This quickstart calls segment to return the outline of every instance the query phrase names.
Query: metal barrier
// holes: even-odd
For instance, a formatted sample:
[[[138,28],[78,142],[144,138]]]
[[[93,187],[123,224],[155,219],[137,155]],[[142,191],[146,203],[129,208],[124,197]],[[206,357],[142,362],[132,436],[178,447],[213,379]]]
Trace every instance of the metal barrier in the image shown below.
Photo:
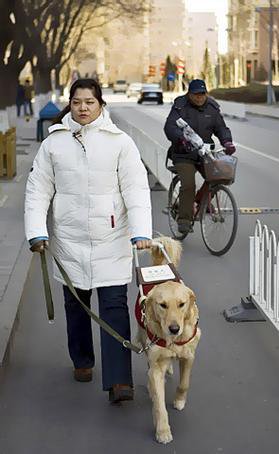
[[[254,235],[249,237],[250,264],[249,275],[249,296],[241,299],[241,304],[223,312],[225,319],[230,322],[264,321],[269,320],[278,331],[279,329],[279,273],[278,269],[279,253],[279,243],[274,231],[269,229],[265,224],[263,227],[258,219],[255,226]]]
[[[250,276],[249,291],[251,300],[270,322],[279,330],[279,275],[278,271],[279,245],[278,240],[274,231],[269,229],[266,225],[262,226],[259,220],[257,220],[255,228],[254,236],[250,237]]]

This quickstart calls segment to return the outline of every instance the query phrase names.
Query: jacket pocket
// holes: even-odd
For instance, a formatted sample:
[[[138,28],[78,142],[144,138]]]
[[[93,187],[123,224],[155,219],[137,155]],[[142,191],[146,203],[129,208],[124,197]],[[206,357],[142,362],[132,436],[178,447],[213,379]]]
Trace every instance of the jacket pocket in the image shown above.
[[[89,220],[89,225],[92,236],[96,239],[103,239],[107,234],[111,233],[115,226],[115,213],[112,195],[95,195],[90,197]]]

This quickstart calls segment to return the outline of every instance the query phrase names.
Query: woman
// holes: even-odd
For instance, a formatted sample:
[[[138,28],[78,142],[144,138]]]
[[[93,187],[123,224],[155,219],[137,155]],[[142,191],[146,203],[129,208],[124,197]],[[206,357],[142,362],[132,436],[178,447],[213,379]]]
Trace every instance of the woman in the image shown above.
[[[125,338],[130,339],[130,326],[127,302],[127,285],[131,280],[132,259],[131,242],[136,243],[138,248],[149,247],[152,234],[150,195],[146,172],[138,151],[132,139],[114,125],[105,109],[100,86],[94,79],[78,79],[71,87],[69,104],[62,114],[62,122],[50,127],[50,134],[43,142],[34,161],[26,186],[25,215],[26,235],[33,252],[40,252],[48,246],[48,233],[46,223],[47,212],[52,199],[53,221],[52,250],[67,272],[79,296],[89,307],[92,289],[97,288],[100,317]],[[71,293],[67,286],[63,285],[67,326],[69,353],[74,365],[74,378],[78,381],[91,381],[94,356],[90,318]],[[109,391],[109,399],[113,402],[133,399],[131,364],[131,352],[101,329],[102,374],[104,391]],[[65,285],[58,269],[54,266],[54,277]]]

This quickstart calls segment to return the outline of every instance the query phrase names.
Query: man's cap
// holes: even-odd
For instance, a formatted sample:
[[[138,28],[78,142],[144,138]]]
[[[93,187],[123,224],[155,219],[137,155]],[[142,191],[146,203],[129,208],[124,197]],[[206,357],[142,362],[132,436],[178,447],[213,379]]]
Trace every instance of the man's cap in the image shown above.
[[[188,91],[192,93],[206,93],[207,91],[206,85],[204,81],[200,79],[193,79],[189,84]]]

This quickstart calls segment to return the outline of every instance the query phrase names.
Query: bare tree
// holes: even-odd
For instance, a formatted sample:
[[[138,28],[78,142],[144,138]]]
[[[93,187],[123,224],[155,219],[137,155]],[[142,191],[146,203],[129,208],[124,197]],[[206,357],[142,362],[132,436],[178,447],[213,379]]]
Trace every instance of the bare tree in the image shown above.
[[[35,79],[37,79],[38,90],[43,92],[50,89],[50,70],[55,69],[57,84],[59,84],[59,74],[64,65],[68,62],[72,55],[76,52],[84,34],[90,30],[96,29],[117,18],[124,17],[138,21],[145,9],[145,0],[120,0],[116,1],[106,0],[63,0],[65,1],[55,5],[53,9],[51,18],[46,24],[42,32],[36,36],[36,53],[37,61],[34,67]]]
[[[46,92],[51,89],[50,76],[51,70],[55,69],[57,75],[76,51],[84,33],[88,31],[102,26],[110,21],[122,16],[138,22],[146,8],[147,0],[62,0],[58,2],[54,0],[10,0],[8,6],[6,0],[0,0],[0,54],[0,77],[1,85],[6,87],[9,80],[9,89],[0,98],[0,108],[14,102],[15,92],[15,86],[20,72],[28,60],[32,64],[36,92]]]

